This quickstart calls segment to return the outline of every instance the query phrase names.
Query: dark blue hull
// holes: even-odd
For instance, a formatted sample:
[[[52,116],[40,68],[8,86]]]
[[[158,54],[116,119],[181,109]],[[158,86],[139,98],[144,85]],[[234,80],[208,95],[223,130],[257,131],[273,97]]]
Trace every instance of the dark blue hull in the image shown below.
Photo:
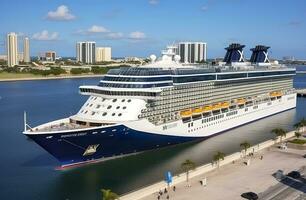
[[[123,125],[119,125],[114,127],[101,127],[93,130],[69,132],[65,133],[47,134],[27,134],[27,135],[61,162],[62,166],[70,165],[104,159],[145,151],[196,140],[202,139],[204,138],[192,137],[168,136],[137,131],[128,128]],[[96,152],[90,155],[84,155],[84,153],[90,145],[99,145],[96,150]]]

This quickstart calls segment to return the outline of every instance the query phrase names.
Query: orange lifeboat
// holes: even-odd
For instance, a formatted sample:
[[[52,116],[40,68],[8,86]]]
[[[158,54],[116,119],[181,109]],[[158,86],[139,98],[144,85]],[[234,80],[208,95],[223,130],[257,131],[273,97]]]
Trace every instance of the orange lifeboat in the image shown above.
[[[245,103],[247,101],[243,98],[241,98],[237,100],[238,105],[241,105]]]
[[[205,106],[202,108],[203,112],[208,112],[212,110],[213,108],[213,106],[209,105],[207,106]]]
[[[192,114],[195,115],[199,115],[203,112],[202,108],[198,108],[200,107],[192,109]]]
[[[282,96],[282,92],[278,91],[274,91],[276,92],[270,92],[270,96],[273,97],[277,97]]]
[[[218,104],[213,104],[212,108],[213,110],[217,110],[221,108],[221,103],[216,103]]]
[[[224,109],[229,107],[229,102],[224,102],[222,103],[221,104],[221,108],[225,108]]]
[[[181,117],[191,117],[192,113],[193,112],[189,109],[190,110],[185,110],[180,112]]]

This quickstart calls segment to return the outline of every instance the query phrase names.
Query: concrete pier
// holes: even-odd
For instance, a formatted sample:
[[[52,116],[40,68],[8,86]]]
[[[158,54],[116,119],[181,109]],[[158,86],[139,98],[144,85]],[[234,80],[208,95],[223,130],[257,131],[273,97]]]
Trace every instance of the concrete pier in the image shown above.
[[[164,180],[159,182],[132,192],[124,195],[120,197],[120,200],[133,200],[156,199],[155,195],[158,191],[163,190],[168,186]],[[210,163],[205,165],[197,167],[196,169],[190,172],[189,177],[191,179],[202,176],[208,173],[212,172],[218,168],[218,165],[215,163]],[[254,154],[258,153],[263,150],[268,148],[280,142],[280,138],[274,140],[269,140],[253,146],[249,148],[246,154],[252,153]],[[220,167],[225,166],[229,164],[239,162],[244,157],[245,153],[243,152],[237,152],[230,155],[226,156],[224,160],[220,161],[219,165]],[[183,173],[173,177],[173,181],[171,185],[183,185],[186,180],[186,175],[187,174]],[[283,140],[291,138],[295,136],[295,131],[287,132],[286,138],[283,138]],[[268,163],[265,165],[269,165]]]

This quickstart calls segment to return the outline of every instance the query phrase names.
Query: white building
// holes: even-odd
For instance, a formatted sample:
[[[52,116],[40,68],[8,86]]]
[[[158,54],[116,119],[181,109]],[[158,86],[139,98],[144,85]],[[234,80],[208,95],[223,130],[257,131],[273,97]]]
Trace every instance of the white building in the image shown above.
[[[26,37],[24,39],[24,43],[23,52],[24,50],[23,55],[23,60],[25,63],[29,63],[30,61],[30,48],[29,39],[30,38]]]
[[[12,32],[12,33],[7,34],[7,63],[9,67],[14,67],[12,66],[18,65],[18,47],[17,38],[17,34]]]
[[[111,61],[111,47],[97,47],[96,50],[96,62]]]
[[[95,62],[96,58],[96,43],[94,42],[90,42],[86,41],[88,42],[78,42],[76,46],[76,53],[77,61],[80,62],[88,64],[91,64]]]
[[[178,55],[180,55],[182,64],[183,63],[194,63],[206,61],[207,57],[207,44],[203,42],[180,42],[178,45]]]

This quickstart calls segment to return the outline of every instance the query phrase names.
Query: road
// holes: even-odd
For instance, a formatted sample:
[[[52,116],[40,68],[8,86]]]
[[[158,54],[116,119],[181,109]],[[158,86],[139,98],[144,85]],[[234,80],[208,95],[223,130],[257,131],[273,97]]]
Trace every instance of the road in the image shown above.
[[[298,179],[294,179],[289,177],[286,177],[283,179],[277,184],[269,188],[265,191],[260,194],[259,195],[259,199],[262,200],[306,200],[306,168],[304,167],[299,170],[300,174],[301,173],[302,177]]]

